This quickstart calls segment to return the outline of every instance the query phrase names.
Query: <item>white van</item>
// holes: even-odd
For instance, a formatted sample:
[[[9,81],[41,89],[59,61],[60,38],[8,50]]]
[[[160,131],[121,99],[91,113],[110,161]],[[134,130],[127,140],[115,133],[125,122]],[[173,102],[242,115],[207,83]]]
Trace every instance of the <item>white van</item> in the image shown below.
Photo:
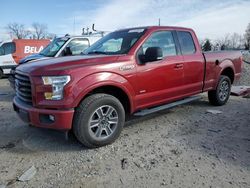
[[[16,67],[19,61],[26,56],[34,53],[38,53],[45,47],[50,43],[50,40],[44,39],[40,40],[32,39],[12,39],[14,40],[5,41],[1,43],[0,44],[0,77],[1,79],[3,75],[9,74],[12,67]]]

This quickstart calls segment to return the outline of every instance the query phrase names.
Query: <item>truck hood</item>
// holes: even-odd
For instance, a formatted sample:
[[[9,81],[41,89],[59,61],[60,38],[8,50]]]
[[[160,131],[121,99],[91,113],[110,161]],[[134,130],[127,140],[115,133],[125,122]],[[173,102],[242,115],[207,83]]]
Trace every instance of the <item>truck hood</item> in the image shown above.
[[[117,61],[120,55],[84,55],[80,56],[74,56],[62,57],[46,59],[36,61],[28,63],[23,64],[17,67],[17,71],[19,71],[30,74],[31,75],[40,75],[45,73],[49,75],[52,74],[56,74],[63,71],[65,72],[70,70],[88,66],[95,66],[99,64],[111,63]]]
[[[23,64],[28,62],[40,59],[50,58],[51,57],[47,57],[40,54],[34,54],[27,56],[23,58],[19,61],[19,64]]]

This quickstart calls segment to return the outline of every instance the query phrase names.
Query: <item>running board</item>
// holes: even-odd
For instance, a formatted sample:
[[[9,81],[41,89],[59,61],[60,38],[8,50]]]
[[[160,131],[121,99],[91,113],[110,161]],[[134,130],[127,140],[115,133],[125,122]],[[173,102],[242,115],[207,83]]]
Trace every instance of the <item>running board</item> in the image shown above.
[[[201,99],[203,97],[199,96],[193,96],[186,98],[178,101],[163,105],[148,109],[145,109],[138,112],[134,113],[134,116],[143,116],[153,113],[163,110],[167,109],[180,105],[190,102]]]

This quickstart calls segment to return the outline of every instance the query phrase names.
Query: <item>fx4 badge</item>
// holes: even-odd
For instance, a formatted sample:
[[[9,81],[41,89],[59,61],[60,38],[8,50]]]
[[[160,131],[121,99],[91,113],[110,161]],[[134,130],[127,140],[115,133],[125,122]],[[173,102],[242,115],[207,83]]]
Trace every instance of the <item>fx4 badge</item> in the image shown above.
[[[135,65],[131,64],[132,65],[125,65],[120,67],[121,72],[122,71],[131,70],[135,68]]]

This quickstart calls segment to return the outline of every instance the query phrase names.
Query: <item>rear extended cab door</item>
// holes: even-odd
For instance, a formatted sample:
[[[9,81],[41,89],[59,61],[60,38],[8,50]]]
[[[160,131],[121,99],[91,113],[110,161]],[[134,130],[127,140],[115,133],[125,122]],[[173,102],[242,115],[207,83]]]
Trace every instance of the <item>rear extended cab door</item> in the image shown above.
[[[184,62],[183,64],[184,72],[184,76],[183,83],[184,81],[183,91],[187,96],[196,94],[202,92],[203,86],[204,75],[205,67],[205,63],[204,58],[201,51],[199,43],[195,34],[192,30],[177,30],[176,32],[180,47],[181,53],[183,57]]]

